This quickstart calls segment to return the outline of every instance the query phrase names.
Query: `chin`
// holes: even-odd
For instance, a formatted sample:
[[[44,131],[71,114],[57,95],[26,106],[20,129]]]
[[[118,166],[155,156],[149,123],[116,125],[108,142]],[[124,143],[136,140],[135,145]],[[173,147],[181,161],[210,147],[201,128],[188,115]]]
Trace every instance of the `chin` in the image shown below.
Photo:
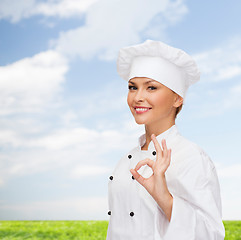
[[[135,122],[139,125],[147,124],[146,123],[146,121],[135,119]]]
[[[135,122],[139,125],[142,125],[146,123],[141,122],[137,122],[137,121]]]

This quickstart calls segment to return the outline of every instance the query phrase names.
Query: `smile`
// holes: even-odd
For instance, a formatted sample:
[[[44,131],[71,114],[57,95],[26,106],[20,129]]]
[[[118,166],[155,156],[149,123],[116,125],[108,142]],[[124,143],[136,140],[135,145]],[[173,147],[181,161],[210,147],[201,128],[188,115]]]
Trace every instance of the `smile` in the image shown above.
[[[138,113],[144,113],[150,110],[152,108],[140,107],[136,107],[134,108],[136,112],[136,113],[140,114]]]

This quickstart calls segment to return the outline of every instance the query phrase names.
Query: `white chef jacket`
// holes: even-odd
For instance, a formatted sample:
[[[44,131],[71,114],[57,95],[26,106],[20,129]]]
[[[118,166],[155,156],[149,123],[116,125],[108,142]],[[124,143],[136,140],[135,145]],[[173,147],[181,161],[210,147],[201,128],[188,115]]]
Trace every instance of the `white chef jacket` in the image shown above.
[[[165,174],[168,188],[173,197],[172,213],[170,223],[161,209],[145,188],[136,181],[132,176],[130,169],[135,167],[139,161],[148,158],[155,160],[156,156],[155,147],[151,140],[147,150],[140,150],[146,141],[144,133],[139,139],[139,144],[122,158],[121,158],[109,179],[108,187],[109,209],[108,213],[110,216],[107,234],[107,240],[224,240],[225,232],[222,220],[220,190],[217,174],[213,163],[207,154],[198,146],[185,138],[179,134],[177,127],[174,125],[156,137],[161,146],[161,139],[166,139],[168,149],[172,149],[170,165]],[[152,173],[152,169],[146,165],[141,168],[138,172],[144,177],[149,177]]]

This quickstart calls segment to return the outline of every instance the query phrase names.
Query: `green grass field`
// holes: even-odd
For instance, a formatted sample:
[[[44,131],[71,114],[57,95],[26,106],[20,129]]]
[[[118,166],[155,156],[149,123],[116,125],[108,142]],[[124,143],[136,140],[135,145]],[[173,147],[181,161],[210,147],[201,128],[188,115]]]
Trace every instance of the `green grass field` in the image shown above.
[[[48,240],[52,239],[67,240],[69,239],[74,240],[105,240],[108,225],[108,221],[0,221],[0,240],[23,240],[27,239],[36,240],[44,239]],[[241,240],[241,221],[224,221],[226,231],[226,235],[225,240]]]

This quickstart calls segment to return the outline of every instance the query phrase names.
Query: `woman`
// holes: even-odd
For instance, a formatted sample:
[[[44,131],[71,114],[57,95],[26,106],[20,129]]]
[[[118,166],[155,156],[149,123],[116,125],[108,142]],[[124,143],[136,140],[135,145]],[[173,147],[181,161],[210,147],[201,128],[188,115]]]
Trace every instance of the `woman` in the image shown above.
[[[221,204],[219,184],[215,168],[209,157],[200,147],[181,136],[175,124],[175,118],[181,109],[188,87],[199,80],[200,74],[196,65],[192,58],[182,50],[174,48],[158,41],[148,40],[141,44],[120,49],[117,65],[119,75],[128,82],[129,90],[127,100],[128,104],[137,124],[145,124],[145,133],[139,139],[139,144],[121,159],[110,177],[109,186],[109,212],[110,218],[107,235],[107,240],[218,240],[224,239],[225,233],[221,217]]]

